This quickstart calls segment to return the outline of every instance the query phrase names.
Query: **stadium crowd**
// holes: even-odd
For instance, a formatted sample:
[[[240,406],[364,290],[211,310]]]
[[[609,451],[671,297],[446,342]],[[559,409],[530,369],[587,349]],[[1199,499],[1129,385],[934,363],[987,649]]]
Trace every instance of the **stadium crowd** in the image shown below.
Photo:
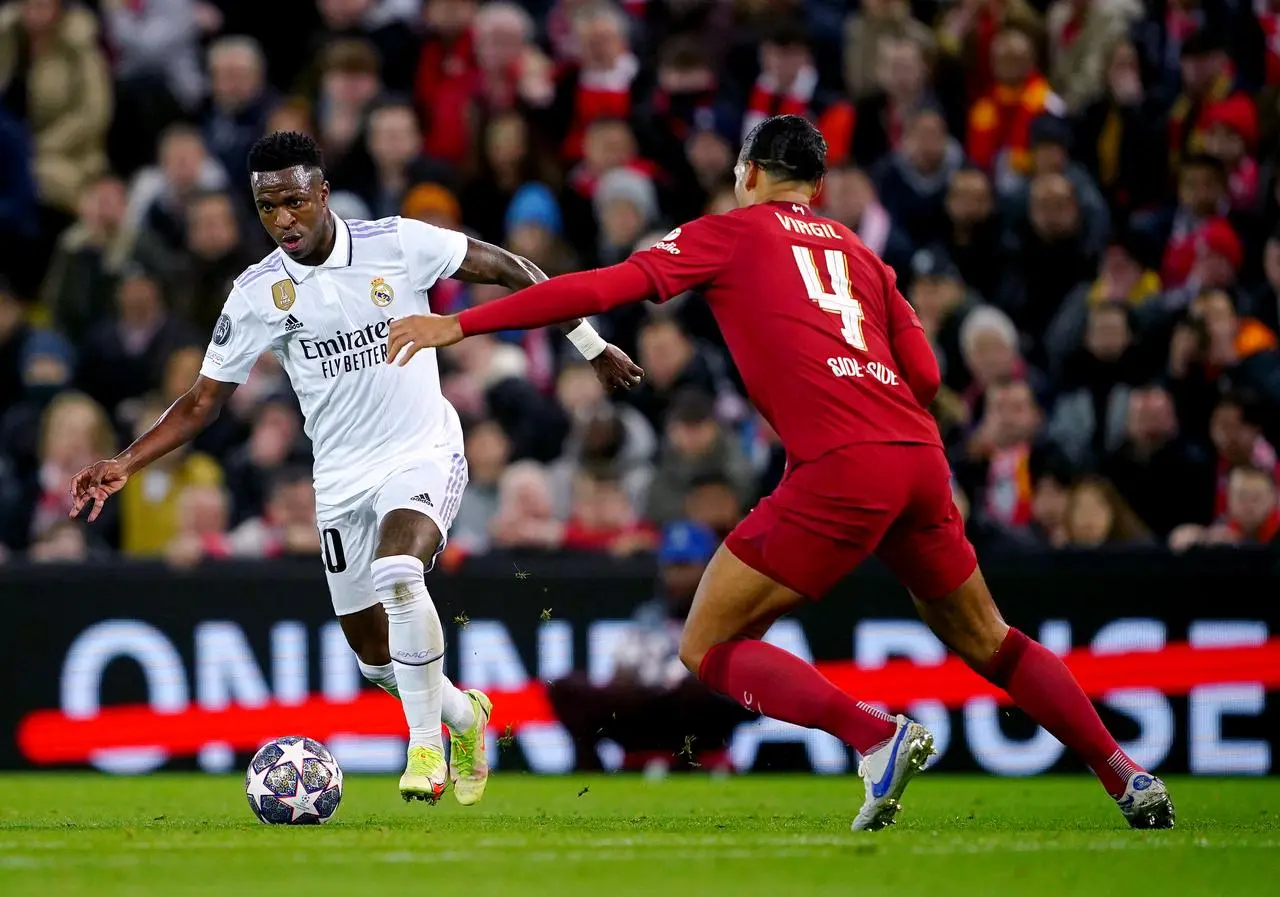
[[[189,565],[203,559],[319,552],[303,422],[277,362],[266,354],[219,420],[193,443],[136,476],[93,527],[68,520],[70,476],[126,444],[191,384],[232,279],[271,248],[255,219],[244,164],[251,142],[273,129],[307,130],[324,146],[336,213],[349,218],[404,215],[467,231],[530,258],[551,274],[618,261],[696,215],[734,207],[731,171],[743,133],[768,114],[801,113],[821,125],[832,151],[821,211],[845,223],[893,266],[936,349],[946,384],[933,409],[955,463],[955,494],[980,552],[1123,545],[1277,544],[1280,419],[1280,2],[1269,0],[632,0],[617,5],[601,0],[325,0],[283,3],[181,0],[8,0],[0,8],[0,554],[69,562],[113,552]],[[626,307],[595,323],[648,372],[642,387],[612,398],[554,331],[469,339],[440,355],[445,392],[464,419],[471,481],[449,545],[455,556],[503,547],[626,553],[657,548],[661,526],[690,519],[722,537],[783,473],[781,449],[744,397],[705,304],[686,296],[662,306]],[[432,308],[453,311],[501,293],[448,280],[433,289]]]

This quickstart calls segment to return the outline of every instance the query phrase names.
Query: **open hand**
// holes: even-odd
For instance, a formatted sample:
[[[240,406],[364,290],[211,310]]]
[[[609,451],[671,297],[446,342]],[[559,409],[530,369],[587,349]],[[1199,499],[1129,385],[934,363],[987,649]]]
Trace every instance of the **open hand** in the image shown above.
[[[604,351],[590,362],[600,382],[608,392],[619,388],[628,389],[640,383],[645,372],[638,366],[619,348],[610,344]]]
[[[74,502],[68,516],[75,518],[90,501],[95,504],[87,519],[91,523],[99,516],[108,497],[119,491],[127,482],[129,475],[126,467],[122,462],[112,459],[99,461],[83,469],[73,478],[70,491]]]
[[[403,366],[419,351],[423,349],[450,346],[462,340],[465,336],[456,315],[444,316],[425,314],[410,316],[393,320],[390,326],[388,342],[388,361]],[[407,348],[407,352],[397,362],[397,357]]]

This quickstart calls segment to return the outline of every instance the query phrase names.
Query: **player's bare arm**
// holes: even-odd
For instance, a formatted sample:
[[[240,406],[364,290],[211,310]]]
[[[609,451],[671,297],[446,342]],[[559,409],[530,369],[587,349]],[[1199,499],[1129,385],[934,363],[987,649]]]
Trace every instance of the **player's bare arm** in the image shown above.
[[[215,416],[237,385],[198,376],[193,386],[182,396],[138,439],[114,458],[102,460],[81,470],[72,480],[71,491],[74,502],[69,516],[76,517],[91,500],[94,504],[87,521],[92,522],[99,516],[107,499],[121,489],[132,474],[191,440],[200,433]]]
[[[494,245],[474,239],[469,239],[467,253],[453,278],[472,283],[498,284],[515,292],[545,281],[549,278],[531,261]],[[589,360],[606,389],[629,388],[639,382],[644,373],[622,350],[604,342],[580,316],[559,324],[560,329]],[[389,351],[394,358],[398,348],[394,341]],[[393,323],[393,340],[396,327],[398,321]]]

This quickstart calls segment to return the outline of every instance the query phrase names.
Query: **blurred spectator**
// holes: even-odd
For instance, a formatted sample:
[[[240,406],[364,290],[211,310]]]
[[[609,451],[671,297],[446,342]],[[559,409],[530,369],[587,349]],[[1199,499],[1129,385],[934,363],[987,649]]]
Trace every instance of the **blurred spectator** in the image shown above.
[[[262,47],[255,38],[237,35],[220,38],[211,44],[207,53],[210,82],[209,97],[201,117],[205,141],[211,152],[231,179],[236,191],[247,190],[247,179],[243,177],[249,150],[254,142],[265,133],[268,119],[278,100],[277,93],[266,83],[266,62]]]
[[[130,249],[130,237],[125,228],[126,193],[123,183],[114,175],[103,175],[87,185],[80,199],[78,220],[61,234],[41,288],[41,303],[48,310],[52,323],[71,340],[78,343],[88,337],[92,328],[110,313],[114,299],[117,277],[127,260]]]
[[[1141,0],[1055,0],[1049,8],[1047,19],[1049,46],[1049,78],[1054,90],[1063,100],[1069,112],[1078,113],[1102,92],[1105,82],[1108,57],[1115,45],[1125,38],[1130,23],[1143,15]]]
[[[213,458],[184,446],[155,461],[130,477],[115,503],[120,512],[121,552],[128,557],[156,557],[167,554],[174,563],[195,563],[203,554],[203,538],[224,532],[229,521],[228,499],[222,488],[223,476],[220,467]],[[166,406],[156,400],[146,404],[133,433],[135,438],[145,432],[165,410]],[[184,495],[189,488],[199,490],[190,495]]]
[[[123,105],[129,105],[135,97],[146,97],[151,90],[163,90],[185,110],[193,111],[205,95],[206,76],[201,64],[199,45],[205,29],[204,24],[216,24],[200,11],[201,2],[194,0],[99,0],[108,44],[112,51],[118,93]]]
[[[1062,175],[1070,181],[1074,189],[1082,220],[1082,234],[1085,247],[1091,252],[1100,251],[1110,231],[1110,210],[1089,173],[1078,163],[1072,161],[1073,136],[1070,121],[1051,115],[1042,115],[1032,122],[1030,135],[1031,165],[1028,178],[1007,178],[1000,187],[1011,210],[1011,218],[1021,221],[1027,215],[1029,180],[1041,175],[1052,174]]]
[[[728,119],[717,105],[718,76],[702,44],[695,35],[678,35],[662,45],[658,56],[655,87],[636,114],[636,123],[648,155],[669,171],[678,172],[685,168],[685,145],[700,132],[710,132],[718,126],[717,118]],[[738,135],[738,122],[723,123],[729,142],[736,148]]]
[[[77,520],[63,519],[52,524],[38,537],[33,541],[27,555],[33,563],[82,563],[93,558],[104,559],[104,553],[100,548],[91,545],[85,524]]]
[[[0,105],[28,124],[33,152],[31,167],[37,187],[40,238],[28,263],[38,273],[52,252],[54,241],[76,213],[82,189],[107,169],[105,139],[112,113],[112,98],[106,61],[98,46],[98,23],[92,12],[75,5],[64,5],[62,0],[22,0],[0,8]],[[39,274],[29,280],[38,282]]]
[[[1257,110],[1253,100],[1244,94],[1238,93],[1208,107],[1200,118],[1204,132],[1202,140],[1205,153],[1219,160],[1226,170],[1228,194],[1233,212],[1248,213],[1255,209],[1259,201],[1260,173],[1258,163],[1255,157],[1258,135]]]
[[[962,168],[951,175],[946,194],[945,205],[947,220],[944,247],[961,272],[966,282],[987,301],[994,300],[1001,279],[1002,263],[1002,231],[991,183],[983,172],[972,168]]]
[[[1186,524],[1177,528],[1170,534],[1169,545],[1175,551],[1182,551],[1197,545],[1274,545],[1280,530],[1280,513],[1277,509],[1277,484],[1268,471],[1245,465],[1233,468],[1228,477],[1228,498],[1225,513],[1216,523],[1207,527],[1194,524]]]
[[[605,551],[615,556],[625,556],[654,548],[657,540],[655,532],[633,509],[625,488],[617,474],[604,467],[584,469],[575,477],[571,513],[563,531],[561,545],[565,550]]]
[[[583,468],[608,468],[618,477],[632,507],[638,510],[645,506],[645,499],[653,474],[650,459],[657,453],[657,437],[649,423],[635,408],[611,403],[590,365],[575,362],[567,365],[557,379],[556,396],[560,404],[568,413],[572,422],[562,455],[551,467],[552,486],[558,516],[568,516],[574,473]]]
[[[217,484],[189,484],[179,488],[176,496],[173,535],[164,549],[164,557],[172,567],[192,567],[207,558],[222,559],[231,555],[228,541],[229,499],[225,491]]]
[[[476,18],[477,4],[472,0],[439,0],[422,5],[422,15],[429,30],[420,52],[414,83],[414,101],[422,117],[425,142],[420,136],[421,147],[430,156],[455,165],[462,165],[468,161],[473,145],[472,123],[469,119],[479,76],[473,39],[472,23]]]
[[[1210,437],[1216,453],[1216,483],[1214,514],[1219,517],[1227,511],[1230,473],[1235,467],[1251,467],[1272,472],[1273,479],[1280,485],[1280,457],[1270,442],[1264,437],[1262,424],[1263,410],[1254,397],[1239,393],[1228,393],[1217,402],[1210,419]]]
[[[1183,154],[1203,152],[1204,123],[1203,116],[1210,106],[1227,98],[1236,90],[1231,61],[1221,40],[1208,28],[1190,36],[1182,43],[1180,52],[1181,92],[1174,101],[1169,113],[1168,137],[1171,168],[1176,170]]]
[[[994,306],[981,305],[969,311],[960,327],[958,334],[961,354],[970,378],[962,396],[975,419],[981,415],[982,407],[989,389],[1006,381],[1025,379],[1037,394],[1046,394],[1048,387],[1039,371],[1028,366],[1022,357],[1018,342],[1018,333],[1011,319]]]
[[[113,409],[123,400],[141,395],[159,385],[164,365],[170,353],[181,346],[200,344],[200,340],[185,323],[172,316],[165,307],[159,283],[141,271],[130,270],[123,273],[116,292],[116,316],[102,323],[83,345],[76,380],[86,392],[109,409]]]
[[[1082,467],[1118,449],[1125,437],[1130,388],[1144,381],[1146,373],[1134,343],[1129,309],[1122,302],[1106,302],[1093,305],[1089,310],[1083,344],[1064,364],[1059,391],[1046,432],[1076,466]]]
[[[490,0],[476,12],[472,29],[475,59],[478,70],[478,85],[474,99],[484,114],[494,115],[511,110],[531,96],[547,97],[553,88],[549,78],[550,65],[534,42],[535,25],[528,12],[517,3],[504,0]]]
[[[880,201],[889,216],[916,246],[928,246],[945,239],[948,232],[945,203],[948,184],[964,163],[964,154],[959,142],[948,134],[945,119],[936,108],[927,106],[903,115],[901,140],[893,151],[879,162],[872,173]]]
[[[367,111],[383,88],[379,75],[379,61],[377,51],[366,40],[335,40],[323,53],[320,72],[319,88],[315,108],[317,135],[333,178],[341,178],[343,163],[358,170],[361,160],[348,159],[359,143]],[[349,186],[339,180],[338,187]],[[328,0],[334,3],[352,0]]]
[[[282,468],[272,476],[266,503],[261,515],[250,518],[237,526],[215,545],[206,548],[206,555],[244,557],[317,556],[321,550],[320,537],[316,522],[316,500],[310,472],[306,467]]]
[[[1067,515],[1071,500],[1074,481],[1070,465],[1055,449],[1037,449],[1032,451],[1028,461],[1028,470],[1031,481],[1031,519],[1025,531],[1016,529],[1005,531],[1017,534],[1024,532],[1029,541],[1026,545],[1033,544],[1049,548],[1062,548],[1068,543]]]
[[[208,192],[193,196],[188,202],[185,231],[186,247],[179,263],[178,274],[169,287],[176,313],[185,321],[193,325],[197,334],[210,334],[236,278],[258,259],[243,238],[231,196],[223,192]]]
[[[1030,184],[1026,225],[1017,236],[1019,243],[1008,267],[998,301],[1024,332],[1041,334],[1058,311],[1068,293],[1076,285],[1092,278],[1097,265],[1097,253],[1091,250],[1086,239],[1078,197],[1070,180],[1059,174],[1043,174],[1035,177]]]
[[[1160,293],[1161,283],[1157,272],[1143,266],[1143,248],[1133,234],[1117,234],[1110,241],[1100,260],[1097,278],[1090,282],[1078,284],[1068,295],[1046,331],[1044,340],[1049,372],[1055,380],[1061,378],[1066,360],[1082,345],[1090,308],[1102,303],[1121,303],[1131,309],[1139,310]]]
[[[326,59],[335,45],[354,42],[367,47],[374,62],[374,77],[395,91],[409,92],[414,73],[414,64],[418,57],[416,37],[406,23],[394,18],[388,20],[378,14],[374,0],[319,0],[316,4],[320,17],[320,27],[313,32],[310,45],[291,66],[292,74],[296,75],[292,93],[302,96],[312,96],[325,77]],[[434,1],[428,5],[444,7],[458,4],[457,0]]]
[[[40,234],[36,183],[29,162],[31,155],[31,140],[26,123],[0,100],[0,240],[4,240],[16,258],[42,251],[46,243]],[[31,292],[33,284],[42,273],[34,264],[28,264],[26,272],[14,271],[10,273],[25,273],[25,278],[18,285],[25,295]]]
[[[1162,269],[1167,284],[1176,280],[1178,286],[1187,278],[1194,254],[1194,244],[1205,224],[1227,214],[1229,207],[1226,170],[1217,158],[1201,154],[1187,156],[1178,170],[1177,187],[1177,205],[1155,213],[1134,216],[1134,227],[1164,249]]]
[[[1035,47],[1024,31],[1002,30],[991,43],[991,64],[995,85],[975,102],[969,113],[967,151],[974,164],[988,173],[998,177],[1006,171],[1016,174],[1027,174],[1030,169],[1030,124],[1042,112],[1060,113],[1063,109],[1061,102],[1052,92],[1048,82],[1036,67]]]
[[[658,221],[659,210],[656,192],[652,183],[645,175],[631,169],[615,169],[601,177],[594,194],[595,213],[599,224],[599,238],[597,250],[599,264],[608,265],[620,262],[630,255],[637,240]]]
[[[591,122],[601,118],[628,120],[649,89],[639,61],[631,49],[627,16],[621,9],[608,2],[589,2],[577,6],[572,17],[573,34],[577,48],[576,64],[564,70],[557,80],[553,97],[526,96],[526,102],[534,108],[539,123],[560,147],[562,156],[568,160],[576,160],[582,156],[585,129]]]
[[[962,390],[970,379],[963,363],[960,344],[960,328],[968,312],[980,304],[980,299],[968,289],[953,262],[939,249],[926,249],[916,252],[912,258],[910,286],[907,295],[938,358],[944,383],[956,390]]]
[[[674,397],[670,407],[664,441],[648,496],[645,517],[663,525],[685,515],[685,500],[696,480],[713,474],[731,483],[741,505],[753,499],[754,484],[750,464],[740,446],[714,417],[714,402],[707,393],[685,388]]]
[[[638,335],[637,352],[631,353],[645,372],[645,380],[621,398],[642,412],[655,433],[662,431],[665,425],[668,405],[676,392],[685,387],[691,387],[714,396],[724,384],[718,362],[709,349],[694,342],[675,319],[660,314],[644,321]],[[616,343],[620,334],[612,336]]]
[[[15,529],[9,544],[16,549],[25,546],[28,539],[38,538],[56,523],[66,518],[72,506],[69,484],[75,474],[98,459],[114,455],[115,443],[110,424],[102,408],[82,393],[63,392],[48,404],[41,419],[37,466],[26,482],[21,506],[15,514],[4,515],[15,521],[25,518],[25,524]],[[109,503],[98,525],[101,533],[113,533],[117,519],[116,512]]]
[[[827,140],[829,165],[837,165],[850,161],[855,121],[853,105],[834,92],[828,93],[821,88],[818,70],[814,64],[808,35],[802,24],[791,18],[781,18],[765,34],[760,45],[760,73],[749,93],[742,128],[743,137],[768,116],[782,114],[797,114],[811,119]]]
[[[627,754],[624,767],[650,759],[665,769],[676,763],[684,766],[697,765],[691,745],[721,746],[734,726],[748,718],[744,710],[713,695],[685,669],[678,656],[680,633],[702,575],[718,543],[712,532],[691,522],[676,522],[665,528],[658,556],[659,568],[656,598],[637,607],[630,627],[619,639],[613,653],[611,677],[605,684],[595,684],[582,672],[549,683],[548,694],[555,712],[574,740],[577,770],[601,770],[598,743],[607,738],[620,745]]]
[[[531,143],[526,121],[518,112],[507,112],[496,116],[488,121],[483,132],[481,156],[476,173],[463,188],[460,196],[464,224],[481,238],[500,245],[509,229],[504,220],[513,199],[529,181],[547,181],[552,174]],[[561,211],[552,195],[549,201],[557,226],[553,230],[561,230]],[[540,190],[548,189],[539,185]]]
[[[1145,93],[1136,49],[1128,41],[1120,41],[1109,51],[1104,95],[1086,107],[1078,117],[1074,156],[1090,173],[1103,192],[1113,213],[1118,219],[1155,202],[1165,186],[1166,168],[1166,143],[1160,127],[1160,114]]]
[[[913,249],[910,240],[896,224],[877,198],[874,185],[864,172],[849,165],[832,169],[825,180],[821,200],[824,214],[846,225],[857,234],[865,245],[901,274],[908,272]]]
[[[962,0],[944,12],[940,18],[937,30],[938,44],[943,53],[958,63],[958,70],[966,80],[968,96],[975,99],[987,92],[1000,77],[995,71],[994,46],[1000,34],[1015,29],[1026,35],[1032,50],[1043,41],[1044,33],[1043,19],[1028,0]]]
[[[560,210],[551,191],[541,183],[528,183],[515,194],[507,208],[505,223],[505,245],[513,252],[531,260],[551,277],[578,268],[578,264],[572,250],[564,239]]]
[[[72,346],[56,332],[24,326],[18,319],[20,312],[11,298],[6,298],[0,285],[0,365],[7,369],[0,377],[10,380],[11,393],[0,398],[0,456],[7,454],[21,476],[36,467],[41,420],[50,401],[70,384],[74,370],[74,352]]]
[[[424,182],[441,182],[450,180],[449,170],[421,155],[422,136],[415,111],[410,102],[390,99],[375,104],[368,112],[366,149],[372,162],[372,176],[363,183],[351,185],[369,209],[371,218],[377,219],[399,215],[407,192],[416,184]]]
[[[1095,476],[1087,476],[1072,488],[1064,522],[1068,547],[1081,548],[1126,547],[1149,544],[1151,540],[1147,529],[1107,480]]]
[[[469,552],[482,553],[489,549],[489,523],[499,509],[499,482],[510,459],[510,442],[500,426],[492,420],[481,420],[468,428],[464,444],[468,465],[469,481],[449,535],[451,543]]]
[[[1213,513],[1214,476],[1212,463],[1204,450],[1181,434],[1172,399],[1167,390],[1157,385],[1146,385],[1131,391],[1126,412],[1124,441],[1101,461],[1100,472],[1114,484],[1126,501],[1158,537],[1165,538],[1180,522],[1206,523]]]
[[[186,240],[187,203],[200,192],[224,190],[228,183],[227,176],[216,161],[208,156],[200,130],[190,125],[178,124],[167,128],[160,141],[158,166],[145,169],[136,176],[129,193],[124,225],[131,231],[133,257],[152,271],[175,272]]]
[[[552,499],[547,473],[541,465],[531,461],[522,461],[511,464],[503,473],[498,484],[498,508],[489,521],[489,532],[494,549],[553,549],[559,547],[565,526],[554,517]]]
[[[860,100],[856,106],[856,127],[853,134],[852,158],[861,167],[870,167],[901,144],[906,118],[933,102],[928,80],[929,73],[923,45],[916,40],[905,38],[885,38],[877,46],[877,79],[880,90]]]
[[[712,530],[722,541],[744,517],[747,507],[737,489],[737,484],[726,475],[718,472],[709,472],[693,478],[684,501],[684,515],[687,519]]]
[[[1032,486],[1029,463],[1033,445],[1043,417],[1030,386],[1024,380],[1009,380],[989,387],[980,420],[968,439],[956,464],[956,478],[987,520],[1008,527],[1025,527],[1032,521]]]
[[[1226,377],[1236,388],[1257,392],[1262,400],[1273,407],[1280,403],[1280,355],[1276,334],[1255,319],[1240,316],[1229,293],[1219,288],[1202,293],[1193,303],[1189,325],[1180,325],[1170,349],[1170,371],[1184,397],[1192,400],[1196,393],[1211,391],[1218,379]]]
[[[859,9],[849,14],[844,22],[844,81],[848,94],[857,101],[884,87],[881,80],[883,59],[876,54],[890,43],[913,44],[922,52],[933,45],[933,35],[927,26],[912,15],[911,6],[906,0],[863,0]]]
[[[1280,333],[1280,229],[1270,235],[1263,248],[1263,282],[1254,289],[1242,305],[1242,312],[1256,319],[1273,332]]]
[[[288,465],[296,465],[305,460],[306,453],[301,444],[302,418],[291,398],[277,397],[268,399],[258,406],[247,441],[226,456],[226,483],[232,498],[234,511],[230,522],[237,524],[263,513],[272,482]]]

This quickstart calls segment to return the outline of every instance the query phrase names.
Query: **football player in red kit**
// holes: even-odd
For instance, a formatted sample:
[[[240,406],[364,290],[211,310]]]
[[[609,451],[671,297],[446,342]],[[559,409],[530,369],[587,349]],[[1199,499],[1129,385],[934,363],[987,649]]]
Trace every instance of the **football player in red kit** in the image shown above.
[[[692,221],[619,265],[556,278],[454,316],[414,316],[392,322],[388,355],[455,343],[468,335],[546,325],[646,299],[662,302],[693,288],[703,291],[753,402],[779,435],[787,452],[787,469],[777,489],[758,504],[724,542],[705,573],[684,629],[681,658],[709,687],[764,715],[831,733],[860,752],[866,793],[854,830],[880,829],[894,820],[905,785],[932,754],[932,734],[904,716],[893,717],[846,695],[803,660],[761,640],[773,621],[811,599],[818,599],[872,552],[908,587],[920,614],[940,640],[986,678],[1004,688],[1024,711],[1085,760],[1135,828],[1171,827],[1175,813],[1164,784],[1130,761],[1109,733],[1061,659],[1002,620],[982,576],[951,495],[949,469],[935,423],[926,409],[939,386],[939,368],[918,319],[896,286],[894,274],[846,226],[816,215],[809,205],[825,174],[826,146],[819,132],[802,117],[780,116],[763,121],[747,138],[735,169],[738,210]]]

